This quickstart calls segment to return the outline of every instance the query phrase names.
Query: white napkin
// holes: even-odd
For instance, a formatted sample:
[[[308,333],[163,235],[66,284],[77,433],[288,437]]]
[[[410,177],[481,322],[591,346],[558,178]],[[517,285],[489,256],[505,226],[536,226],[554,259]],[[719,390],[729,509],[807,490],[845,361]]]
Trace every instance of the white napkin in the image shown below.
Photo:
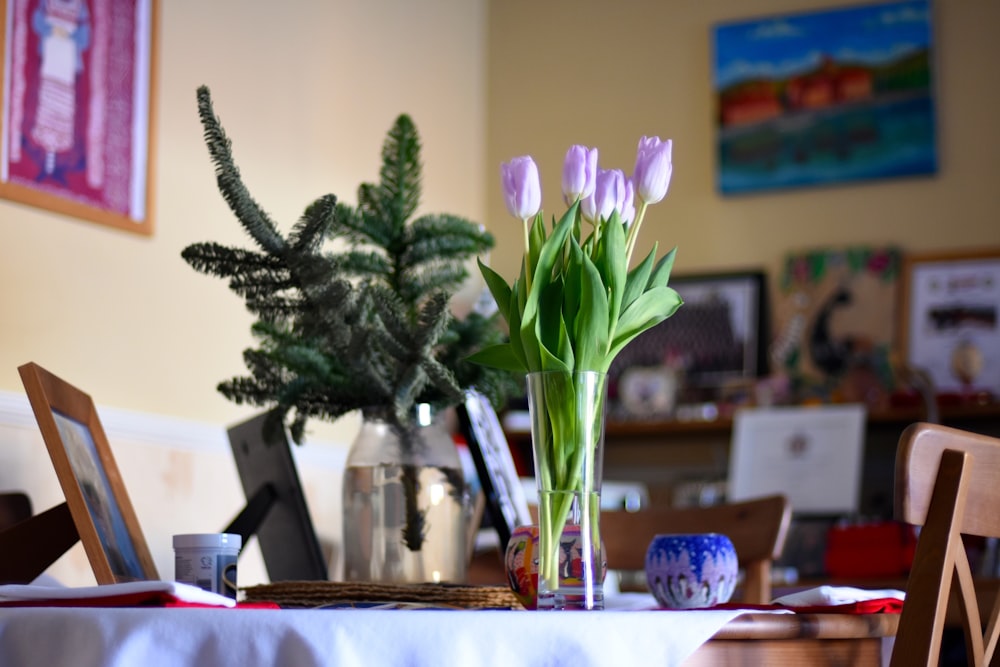
[[[865,589],[843,586],[833,586],[826,585],[800,591],[773,599],[773,603],[791,606],[805,606],[844,605],[869,600],[886,598],[905,599],[905,592],[894,589]]]
[[[127,595],[160,593],[172,596],[179,601],[227,607],[235,607],[235,600],[222,595],[206,591],[193,585],[172,581],[140,581],[87,587],[68,587],[28,584],[14,584],[0,585],[0,602],[37,601],[67,601],[85,599],[110,599]]]

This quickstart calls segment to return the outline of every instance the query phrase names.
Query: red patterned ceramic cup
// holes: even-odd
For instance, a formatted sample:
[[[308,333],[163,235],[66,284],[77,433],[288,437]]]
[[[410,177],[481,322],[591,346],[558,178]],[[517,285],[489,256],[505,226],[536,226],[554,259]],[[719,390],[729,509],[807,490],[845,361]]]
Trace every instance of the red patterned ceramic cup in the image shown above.
[[[526,609],[535,609],[537,600],[538,570],[538,527],[534,525],[518,526],[513,532],[505,552],[505,567],[509,584],[516,597]],[[569,572],[582,573],[581,553],[579,527],[575,525],[567,525],[560,541],[560,568],[565,570],[568,561]],[[601,579],[606,575],[607,565],[603,558],[603,543],[602,545],[602,560]]]

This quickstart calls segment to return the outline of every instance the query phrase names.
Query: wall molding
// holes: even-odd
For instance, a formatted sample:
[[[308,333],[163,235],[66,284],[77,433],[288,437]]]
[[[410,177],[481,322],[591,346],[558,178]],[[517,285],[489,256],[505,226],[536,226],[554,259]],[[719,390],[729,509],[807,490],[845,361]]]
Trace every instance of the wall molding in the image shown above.
[[[132,411],[98,405],[96,408],[109,443],[130,443],[181,450],[229,454],[230,450],[225,426],[217,425],[162,415]],[[26,395],[0,390],[0,426],[7,426],[27,430],[37,430],[38,426]],[[300,446],[291,446],[295,457],[305,463],[314,463],[322,465],[343,465],[349,443],[338,443],[327,441],[313,441]]]

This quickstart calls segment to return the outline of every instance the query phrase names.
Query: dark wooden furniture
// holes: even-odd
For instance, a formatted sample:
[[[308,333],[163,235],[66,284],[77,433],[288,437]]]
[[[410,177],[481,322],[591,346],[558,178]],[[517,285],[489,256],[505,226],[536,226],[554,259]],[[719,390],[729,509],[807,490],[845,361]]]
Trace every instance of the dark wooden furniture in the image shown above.
[[[28,584],[36,578],[78,541],[78,534],[67,504],[62,503],[36,516],[32,516],[32,506],[27,495],[15,492],[0,494],[0,584]]]
[[[646,552],[655,535],[665,533],[694,533],[713,532],[727,535],[733,543],[744,575],[739,601],[755,604],[765,604],[771,602],[771,567],[774,560],[780,557],[791,518],[791,508],[785,496],[777,495],[738,503],[701,507],[640,510],[636,512],[604,511],[601,517],[601,533],[609,569],[639,571],[644,570]]]
[[[846,614],[785,614],[747,613],[733,619],[683,663],[684,667],[744,667],[766,665],[770,667],[799,667],[803,665],[814,667],[850,665],[854,667],[876,667],[881,665],[884,642],[895,634],[899,618],[897,614],[852,615]]]
[[[10,492],[6,493],[0,493],[0,530],[4,530],[9,527],[21,521],[30,517],[32,513],[32,506],[29,498],[25,493],[19,492]]]

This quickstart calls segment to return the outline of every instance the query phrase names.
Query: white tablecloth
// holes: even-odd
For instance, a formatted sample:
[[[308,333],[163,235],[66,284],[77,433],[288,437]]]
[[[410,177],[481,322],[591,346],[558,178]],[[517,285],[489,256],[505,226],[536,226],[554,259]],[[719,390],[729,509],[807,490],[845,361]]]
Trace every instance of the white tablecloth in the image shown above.
[[[280,667],[404,665],[574,665],[655,665],[668,667],[678,665],[739,612],[734,610],[685,612],[669,611],[536,612],[495,610],[469,611],[429,609],[401,610],[350,609],[298,610],[199,608],[45,608],[0,608],[0,665],[14,667],[153,667],[168,666],[203,667]]]

